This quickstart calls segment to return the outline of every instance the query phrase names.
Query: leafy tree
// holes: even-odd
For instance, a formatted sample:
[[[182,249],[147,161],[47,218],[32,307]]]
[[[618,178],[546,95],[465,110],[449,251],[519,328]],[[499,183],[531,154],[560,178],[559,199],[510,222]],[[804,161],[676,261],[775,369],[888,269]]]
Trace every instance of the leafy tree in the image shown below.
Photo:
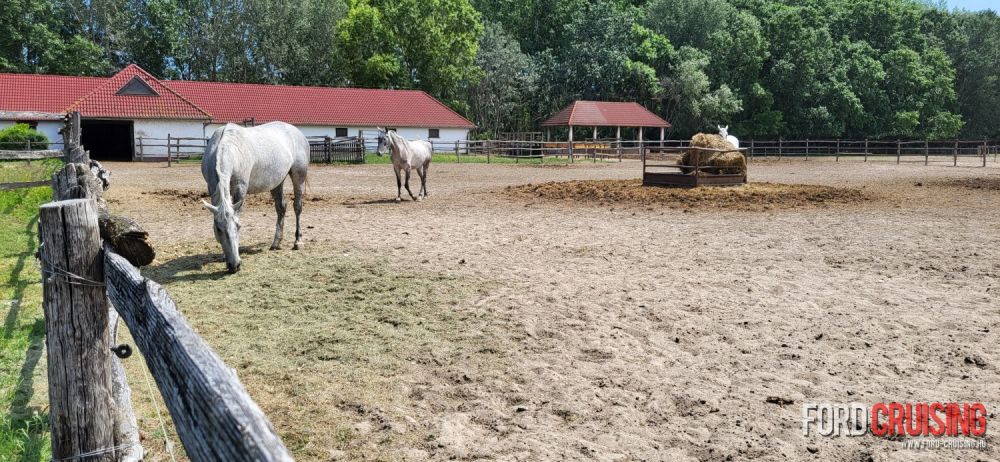
[[[479,73],[468,87],[468,105],[472,119],[478,125],[480,133],[488,134],[494,137],[504,130],[526,130],[531,128],[533,117],[527,106],[528,99],[535,90],[538,76],[536,67],[532,59],[521,50],[517,42],[507,33],[499,23],[488,22],[485,26],[484,33],[479,43],[476,62]]]

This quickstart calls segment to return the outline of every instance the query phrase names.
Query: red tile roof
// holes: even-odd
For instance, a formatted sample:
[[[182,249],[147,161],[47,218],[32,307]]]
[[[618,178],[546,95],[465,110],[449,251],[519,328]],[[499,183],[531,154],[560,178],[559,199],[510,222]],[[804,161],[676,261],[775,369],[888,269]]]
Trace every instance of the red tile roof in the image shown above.
[[[81,97],[89,93],[108,79],[106,78],[58,76],[29,74],[0,74],[0,110],[14,112],[37,112],[62,113]]]
[[[609,102],[587,101],[575,101],[557,114],[541,124],[545,126],[588,126],[611,127],[671,127],[670,123],[659,117],[642,106],[633,102]]]
[[[252,117],[256,124],[279,120],[294,124],[313,125],[417,127],[474,128],[472,123],[423,91],[290,86],[186,81],[168,81],[169,85],[212,114],[214,122],[239,122]]]
[[[67,112],[78,111],[84,117],[128,119],[184,119],[207,120],[211,119],[210,115],[139,67],[133,64],[108,79],[66,109]],[[157,96],[143,95],[123,95],[117,93],[136,76],[156,92]]]
[[[31,111],[58,113],[79,110],[84,117],[130,119],[151,118],[211,120],[218,123],[239,122],[252,117],[257,124],[277,120],[303,125],[418,127],[443,128],[475,128],[473,124],[423,91],[311,87],[158,80],[137,66],[132,64],[111,78],[75,77],[26,74],[0,74],[0,113]],[[118,91],[136,75],[161,96],[118,95]]]

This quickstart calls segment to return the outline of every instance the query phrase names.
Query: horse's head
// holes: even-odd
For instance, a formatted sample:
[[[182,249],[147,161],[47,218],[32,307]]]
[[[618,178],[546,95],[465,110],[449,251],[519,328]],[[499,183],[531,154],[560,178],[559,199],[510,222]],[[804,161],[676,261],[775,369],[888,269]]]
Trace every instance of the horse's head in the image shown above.
[[[381,128],[377,128],[379,135],[377,139],[377,146],[376,151],[377,155],[382,156],[388,152],[390,148],[391,142],[388,131]]]
[[[239,254],[239,233],[240,229],[239,216],[234,207],[227,199],[223,198],[218,206],[211,205],[203,200],[203,206],[213,213],[213,229],[216,239],[222,246],[226,261],[227,268],[230,273],[235,273],[240,270],[241,262]]]
[[[723,126],[719,125],[717,126],[718,128],[719,134],[722,138],[726,138],[728,135],[728,130],[729,126]]]

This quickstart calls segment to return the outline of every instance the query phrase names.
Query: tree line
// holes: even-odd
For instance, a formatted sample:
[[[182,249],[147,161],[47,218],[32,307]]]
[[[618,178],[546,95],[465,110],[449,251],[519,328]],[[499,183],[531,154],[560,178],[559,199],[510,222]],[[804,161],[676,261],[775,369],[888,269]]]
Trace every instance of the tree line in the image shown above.
[[[675,138],[727,123],[741,137],[948,138],[1000,137],[1000,19],[995,12],[952,11],[940,4],[903,0],[283,0],[8,0],[0,13],[0,71],[105,76],[133,62],[162,78],[286,84],[423,89],[471,119],[485,138],[504,131],[537,130],[538,123],[576,99],[636,101],[672,122]]]

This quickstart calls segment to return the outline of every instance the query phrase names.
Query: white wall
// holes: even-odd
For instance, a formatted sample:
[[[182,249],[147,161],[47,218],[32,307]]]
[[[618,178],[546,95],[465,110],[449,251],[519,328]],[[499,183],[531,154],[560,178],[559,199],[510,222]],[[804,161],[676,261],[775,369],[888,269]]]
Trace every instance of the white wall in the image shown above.
[[[50,142],[61,144],[52,147],[55,149],[62,149],[62,136],[59,132],[63,125],[63,122],[59,121],[39,121],[36,130],[46,135]],[[0,121],[0,130],[8,127],[14,125],[15,121]],[[11,149],[11,147],[0,147],[0,149]]]
[[[316,136],[326,136],[335,137],[337,127],[333,126],[296,125],[307,137]],[[434,140],[446,141],[465,140],[467,138],[469,130],[462,128],[439,128],[439,137]],[[428,140],[429,128],[409,127],[388,127],[395,128],[399,134],[408,139],[415,139]],[[348,127],[348,136],[359,136],[360,131],[364,131],[369,134],[377,129],[376,127]],[[205,131],[205,137],[210,137],[214,131],[222,126],[221,124],[210,124]]]
[[[204,138],[211,134],[204,131],[204,122],[195,120],[174,120],[152,119],[134,120],[134,135],[136,148],[135,152],[138,159],[139,153],[139,138],[143,137],[143,157],[166,157],[166,136],[188,138]],[[200,153],[203,149],[184,147],[181,151],[190,152],[198,151]],[[181,144],[198,144],[193,142],[187,143],[182,142]]]

